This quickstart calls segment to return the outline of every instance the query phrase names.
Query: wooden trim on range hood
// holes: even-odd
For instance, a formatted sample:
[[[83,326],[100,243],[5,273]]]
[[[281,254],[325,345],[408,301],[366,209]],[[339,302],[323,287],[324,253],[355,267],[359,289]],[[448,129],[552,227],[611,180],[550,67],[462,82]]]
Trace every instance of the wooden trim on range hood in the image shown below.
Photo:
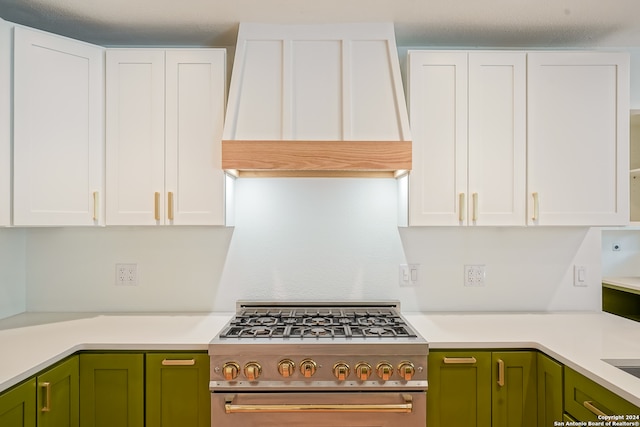
[[[410,170],[412,165],[411,141],[315,141],[287,140],[283,141],[261,140],[222,140],[222,168],[236,176],[273,177],[396,177]]]

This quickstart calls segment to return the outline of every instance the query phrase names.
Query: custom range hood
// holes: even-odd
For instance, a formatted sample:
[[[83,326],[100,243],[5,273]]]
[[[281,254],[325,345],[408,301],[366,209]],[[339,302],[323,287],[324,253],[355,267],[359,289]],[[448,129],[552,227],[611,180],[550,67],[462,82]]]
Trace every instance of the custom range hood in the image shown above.
[[[280,25],[241,23],[231,79],[222,146],[222,167],[234,176],[352,177],[388,177],[399,176],[411,169],[411,139],[395,41],[393,24]]]

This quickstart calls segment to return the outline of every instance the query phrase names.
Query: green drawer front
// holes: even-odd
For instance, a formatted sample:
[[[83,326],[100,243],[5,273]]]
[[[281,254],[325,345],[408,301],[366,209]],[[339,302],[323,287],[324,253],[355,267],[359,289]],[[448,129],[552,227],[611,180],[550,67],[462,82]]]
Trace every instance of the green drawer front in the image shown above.
[[[427,393],[427,426],[432,427],[459,427],[463,426],[484,427],[491,427],[491,351],[437,351],[433,350],[428,357],[428,369],[429,389]]]
[[[579,421],[598,421],[598,416],[595,411],[601,411],[607,415],[623,415],[640,414],[640,409],[634,405],[594,382],[573,370],[565,366],[565,411],[575,418]]]
[[[146,427],[211,427],[210,405],[211,395],[209,388],[209,358],[207,353],[148,353],[146,357]]]

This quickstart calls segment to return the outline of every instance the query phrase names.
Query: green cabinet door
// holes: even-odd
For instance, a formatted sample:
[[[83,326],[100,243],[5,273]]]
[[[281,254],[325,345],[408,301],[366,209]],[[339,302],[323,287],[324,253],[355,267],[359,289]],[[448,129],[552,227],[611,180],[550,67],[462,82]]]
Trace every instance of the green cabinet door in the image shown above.
[[[89,353],[80,355],[80,419],[83,427],[144,427],[144,354],[112,353],[98,354]]]
[[[536,353],[531,351],[509,351],[492,353],[492,427],[537,427],[537,387],[536,364]]]
[[[475,351],[444,351],[432,350],[428,357],[428,368],[429,388],[427,394],[427,426],[432,427],[491,427],[491,352]]]
[[[63,362],[37,376],[37,421],[38,427],[79,427],[79,363],[78,356],[73,356]]]
[[[555,422],[563,420],[563,365],[541,353],[537,353],[537,366],[538,408],[538,427],[546,427],[553,426]]]
[[[209,358],[207,353],[147,353],[146,358],[146,427],[211,427],[209,379]]]
[[[36,380],[32,379],[0,395],[0,426],[5,427],[36,427]]]

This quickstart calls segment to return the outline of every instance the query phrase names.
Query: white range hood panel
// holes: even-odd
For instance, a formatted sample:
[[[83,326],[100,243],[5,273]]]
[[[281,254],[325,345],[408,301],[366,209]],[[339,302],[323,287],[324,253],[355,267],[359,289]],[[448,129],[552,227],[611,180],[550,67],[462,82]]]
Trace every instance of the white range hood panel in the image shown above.
[[[363,171],[410,169],[411,153],[410,132],[392,24],[284,25],[255,24],[241,23],[239,31],[237,48],[232,75],[223,140],[223,168],[262,171],[286,170]],[[284,143],[269,149],[269,153],[283,151],[290,153],[283,163],[279,160],[270,161],[267,153],[260,153],[255,160],[257,164],[247,165],[236,156],[247,150],[239,145],[240,141],[252,141],[251,150],[256,152],[256,141],[271,143],[278,141]],[[338,152],[352,146],[361,153],[350,159],[351,154],[338,153],[334,148],[323,154],[322,145],[317,152],[315,147],[322,141],[343,142],[348,145],[338,146]],[[300,153],[290,152],[285,142],[302,141],[308,144]],[[322,159],[318,162],[312,161],[313,153]],[[359,150],[356,142],[365,142],[370,145],[362,144]],[[378,164],[383,159],[390,164]],[[324,155],[329,163],[321,162]],[[299,165],[295,159],[302,156]]]

